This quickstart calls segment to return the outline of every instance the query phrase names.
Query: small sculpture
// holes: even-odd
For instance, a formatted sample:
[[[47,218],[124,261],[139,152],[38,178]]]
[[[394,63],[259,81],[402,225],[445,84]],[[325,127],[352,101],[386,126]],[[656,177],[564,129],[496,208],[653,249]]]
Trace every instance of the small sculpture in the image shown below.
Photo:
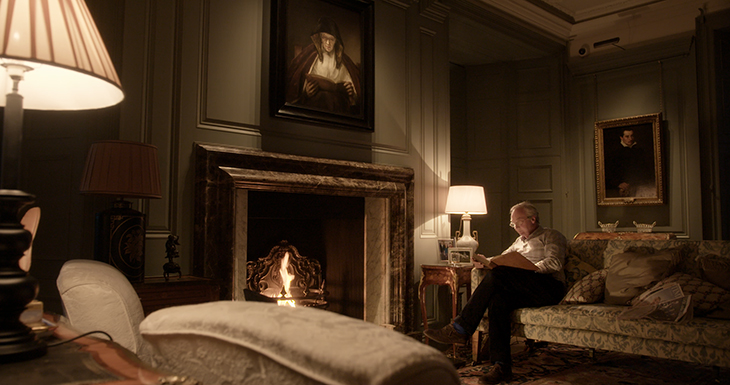
[[[178,273],[178,279],[182,278],[181,277],[181,270],[179,265],[172,260],[175,258],[179,258],[179,253],[177,249],[179,236],[170,234],[166,243],[166,252],[169,262],[165,263],[163,267],[165,281],[168,281],[170,274]]]

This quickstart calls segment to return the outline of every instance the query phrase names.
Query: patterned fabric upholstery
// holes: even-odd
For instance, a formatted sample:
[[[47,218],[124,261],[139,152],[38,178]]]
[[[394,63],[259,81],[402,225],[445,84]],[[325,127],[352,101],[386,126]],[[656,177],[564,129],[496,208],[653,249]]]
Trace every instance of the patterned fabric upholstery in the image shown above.
[[[605,284],[607,273],[607,269],[600,269],[602,270],[597,270],[585,276],[571,287],[560,304],[573,304],[586,303],[586,304],[598,302],[602,300],[604,296]]]
[[[694,362],[703,364],[730,367],[730,320],[713,318],[712,312],[705,318],[703,312],[696,312],[692,320],[680,323],[662,322],[644,319],[634,320],[619,320],[618,315],[626,306],[604,304],[600,300],[596,303],[563,304],[538,308],[525,308],[516,310],[513,314],[513,335],[543,341],[569,344],[578,346]],[[587,296],[586,288],[596,290],[596,278],[600,277],[602,269],[607,268],[614,256],[623,253],[629,247],[651,247],[657,250],[678,247],[682,248],[682,259],[676,269],[683,275],[672,276],[666,279],[681,279],[680,284],[689,290],[702,295],[704,300],[708,298],[712,301],[712,306],[724,300],[724,294],[701,282],[701,268],[696,258],[700,255],[714,254],[730,261],[730,241],[692,241],[675,239],[666,241],[624,240],[569,240],[566,252],[566,273],[569,289],[575,284],[575,290],[566,296],[566,300],[577,293]],[[483,275],[478,268],[472,271],[472,289],[476,288]],[[486,314],[478,330],[487,331]],[[707,301],[701,302],[695,306],[707,306]],[[590,272],[589,265],[596,269]]]
[[[679,272],[660,281],[656,286],[671,284],[675,282],[679,284],[684,294],[692,296],[692,304],[696,315],[700,316],[705,315],[714,310],[724,303],[730,301],[730,292],[711,283],[688,274]]]

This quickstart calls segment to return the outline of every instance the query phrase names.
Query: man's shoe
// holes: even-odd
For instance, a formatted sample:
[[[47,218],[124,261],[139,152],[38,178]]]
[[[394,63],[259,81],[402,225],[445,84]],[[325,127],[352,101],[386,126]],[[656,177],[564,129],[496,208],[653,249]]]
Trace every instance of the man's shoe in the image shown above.
[[[444,344],[464,344],[468,341],[468,336],[461,334],[455,330],[452,324],[450,324],[440,329],[429,329],[424,331],[425,336],[437,342]]]
[[[511,368],[506,368],[497,362],[488,373],[479,378],[479,384],[498,384],[502,382],[507,382],[511,381],[512,375]]]

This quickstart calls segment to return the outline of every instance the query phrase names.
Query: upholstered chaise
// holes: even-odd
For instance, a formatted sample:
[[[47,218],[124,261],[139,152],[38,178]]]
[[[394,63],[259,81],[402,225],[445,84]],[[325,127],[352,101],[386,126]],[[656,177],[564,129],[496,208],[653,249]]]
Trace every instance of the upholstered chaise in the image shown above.
[[[189,377],[207,385],[226,384],[337,384],[406,385],[411,384],[458,385],[459,377],[452,363],[439,351],[403,334],[363,321],[321,309],[280,307],[273,303],[237,301],[222,301],[196,305],[172,307],[154,312],[144,319],[139,298],[127,279],[111,265],[91,260],[70,260],[62,267],[57,283],[70,325],[80,332],[96,330],[106,331],[120,344],[138,355],[143,361],[177,375]]]
[[[160,310],[149,315],[140,326],[141,335],[154,347],[153,364],[173,373],[184,373],[207,384],[390,384],[394,385],[421,384],[460,384],[453,364],[440,352],[410,337],[373,324],[320,309],[281,307],[271,303],[227,301],[176,307]]]

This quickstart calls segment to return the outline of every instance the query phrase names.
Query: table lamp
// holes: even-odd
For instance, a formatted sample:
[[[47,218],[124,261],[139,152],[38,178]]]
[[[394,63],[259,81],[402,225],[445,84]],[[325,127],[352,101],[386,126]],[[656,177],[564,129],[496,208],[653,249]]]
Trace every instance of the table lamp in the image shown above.
[[[52,110],[77,110],[103,108],[119,103],[124,97],[119,79],[94,22],[83,0],[1,0],[0,5],[0,65],[6,70],[7,76],[0,76],[0,86],[7,93],[5,98],[0,98],[0,106],[4,106],[4,117],[2,133],[2,152],[0,166],[0,362],[21,361],[45,355],[48,347],[18,318],[38,293],[38,281],[21,268],[18,262],[30,245],[31,235],[20,222],[19,209],[35,200],[32,195],[19,190],[23,121],[23,109]]]
[[[94,251],[95,259],[116,266],[132,283],[144,281],[144,256],[146,227],[144,214],[131,208],[131,203],[123,198],[161,198],[161,188],[157,148],[153,145],[130,141],[108,140],[93,143],[88,154],[80,189],[82,194],[92,194],[118,197],[111,208],[96,214]]]
[[[449,214],[462,214],[461,221],[463,233],[457,230],[455,247],[466,247],[471,248],[473,252],[476,252],[478,245],[477,236],[477,231],[471,232],[470,227],[471,215],[483,214],[487,214],[487,207],[485,197],[484,188],[481,186],[461,185],[463,186],[451,186],[448,193],[445,212]]]

